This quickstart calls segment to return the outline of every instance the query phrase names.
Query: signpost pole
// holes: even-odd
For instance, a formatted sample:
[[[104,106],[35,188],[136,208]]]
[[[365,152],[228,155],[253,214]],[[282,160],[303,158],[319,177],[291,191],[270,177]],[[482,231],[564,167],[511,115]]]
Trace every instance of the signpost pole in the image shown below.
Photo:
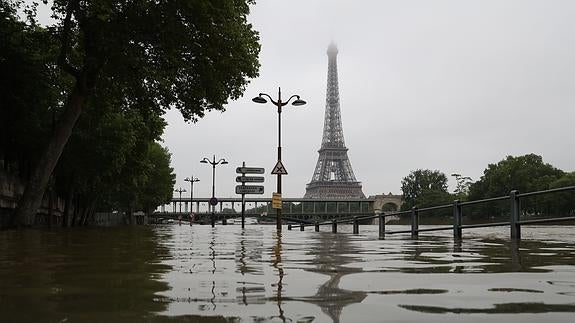
[[[240,194],[242,198],[242,208],[241,212],[242,224],[242,229],[245,228],[245,206],[246,202],[245,197],[246,194],[264,194],[264,186],[258,185],[245,185],[245,183],[264,183],[264,176],[246,176],[246,174],[264,174],[265,171],[264,168],[246,167],[244,161],[241,167],[236,168],[236,173],[242,175],[235,178],[237,182],[242,184],[236,186],[236,194]]]
[[[245,227],[245,194],[241,194],[242,196],[241,216],[241,226],[243,230]],[[245,160],[242,164],[242,168],[245,168]],[[242,186],[245,186],[244,182],[242,182]],[[245,173],[242,173],[242,176],[245,176]]]

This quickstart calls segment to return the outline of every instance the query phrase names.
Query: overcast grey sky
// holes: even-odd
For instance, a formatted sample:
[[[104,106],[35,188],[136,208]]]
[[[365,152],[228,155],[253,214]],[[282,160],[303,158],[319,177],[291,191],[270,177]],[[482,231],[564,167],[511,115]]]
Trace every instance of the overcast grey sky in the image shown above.
[[[344,136],[353,168],[366,196],[391,192],[400,193],[401,181],[410,171],[421,168],[440,170],[448,175],[455,172],[477,180],[489,163],[496,163],[508,155],[539,154],[549,163],[566,171],[574,171],[575,113],[575,1],[562,0],[419,0],[375,0],[347,1],[325,0],[259,0],[252,10],[250,20],[261,35],[260,77],[252,81],[243,98],[229,103],[225,113],[212,112],[195,124],[185,124],[177,111],[169,111],[165,117],[169,124],[163,138],[172,155],[172,164],[177,175],[176,187],[190,188],[184,178],[193,175],[202,180],[194,186],[196,197],[211,197],[211,166],[198,163],[204,157],[225,157],[231,164],[217,167],[216,190],[218,197],[234,197],[235,169],[244,160],[248,166],[266,167],[265,196],[271,196],[276,184],[275,176],[269,174],[276,161],[277,133],[277,113],[273,104],[259,105],[250,100],[263,91],[275,97],[280,85],[284,95],[298,94],[309,103],[302,107],[287,107],[282,114],[283,163],[290,174],[283,177],[283,197],[302,197],[314,170],[322,137],[327,71],[327,47],[331,40],[337,43],[340,97]],[[451,190],[455,182],[450,178]]]
[[[190,188],[184,178],[193,174],[202,180],[194,186],[196,198],[211,196],[211,166],[198,163],[204,157],[224,157],[231,163],[216,168],[216,196],[234,197],[235,169],[244,160],[248,166],[266,167],[265,196],[271,196],[276,184],[275,176],[269,174],[276,161],[277,131],[277,113],[273,104],[259,105],[250,100],[260,92],[267,92],[275,98],[280,85],[284,95],[298,94],[309,103],[303,107],[287,107],[282,114],[283,163],[290,174],[283,177],[283,197],[302,197],[314,170],[321,141],[325,103],[327,68],[326,46],[333,40],[339,47],[338,63],[341,109],[345,139],[353,169],[367,196],[389,192],[400,193],[401,181],[410,171],[421,168],[439,170],[448,175],[455,172],[478,179],[489,163],[496,163],[508,155],[539,154],[550,164],[567,171],[575,170],[574,138],[575,100],[575,1],[479,0],[407,1],[261,0],[252,8],[250,20],[261,35],[260,77],[252,81],[243,98],[230,103],[225,113],[213,112],[195,124],[185,124],[176,110],[165,115],[169,124],[163,137],[172,155],[172,163],[177,175],[177,187]]]

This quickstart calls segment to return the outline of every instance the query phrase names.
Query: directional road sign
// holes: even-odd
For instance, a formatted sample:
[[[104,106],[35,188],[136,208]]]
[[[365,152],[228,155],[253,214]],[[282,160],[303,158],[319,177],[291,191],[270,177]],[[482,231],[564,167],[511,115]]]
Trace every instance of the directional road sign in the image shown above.
[[[246,183],[260,183],[264,182],[264,177],[256,176],[253,177],[249,176],[237,176],[236,178],[236,182]]]
[[[264,174],[264,168],[246,167],[237,167],[236,169],[236,173],[241,174]]]
[[[236,194],[263,194],[264,192],[264,186],[253,186],[241,185],[237,185],[235,189]]]
[[[278,160],[278,161],[272,171],[271,174],[280,175],[286,175],[288,174],[287,171],[281,161],[282,160]]]

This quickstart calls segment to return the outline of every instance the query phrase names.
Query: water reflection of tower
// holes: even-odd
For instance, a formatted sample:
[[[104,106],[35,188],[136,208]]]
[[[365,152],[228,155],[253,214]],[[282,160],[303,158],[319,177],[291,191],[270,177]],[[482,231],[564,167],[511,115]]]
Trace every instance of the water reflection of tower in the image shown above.
[[[306,299],[307,302],[318,305],[324,313],[330,317],[334,323],[340,322],[340,318],[343,308],[351,304],[360,303],[368,295],[364,292],[346,290],[339,288],[340,279],[346,275],[361,272],[363,269],[357,268],[346,267],[347,264],[356,261],[356,258],[348,255],[355,254],[360,251],[351,244],[347,235],[334,235],[326,233],[316,234],[309,236],[316,241],[312,241],[316,245],[312,248],[315,258],[313,263],[318,265],[314,272],[327,275],[330,277],[328,281],[319,287],[317,293],[313,296]]]

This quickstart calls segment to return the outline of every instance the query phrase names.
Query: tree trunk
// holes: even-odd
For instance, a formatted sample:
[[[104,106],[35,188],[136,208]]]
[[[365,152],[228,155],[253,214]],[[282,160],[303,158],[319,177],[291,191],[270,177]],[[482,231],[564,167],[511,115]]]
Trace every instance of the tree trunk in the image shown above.
[[[87,203],[80,222],[80,226],[86,226],[88,218],[95,208],[96,200],[97,199],[93,199],[88,203]]]
[[[133,210],[132,206],[130,206],[127,211],[127,215],[128,223],[131,225],[135,225]]]
[[[62,226],[65,227],[70,227],[70,211],[72,207],[73,200],[75,187],[73,181],[70,181],[70,185],[68,188],[67,196],[66,198],[63,217],[62,222]]]
[[[97,199],[93,199],[93,200],[90,205],[89,210],[87,213],[86,217],[85,217],[83,222],[83,226],[87,225],[92,218],[93,220],[93,215],[94,215],[97,203]]]
[[[46,149],[34,169],[16,209],[11,219],[12,225],[20,227],[34,225],[35,216],[40,205],[50,177],[55,167],[80,115],[87,96],[82,92],[77,82],[72,91],[66,104],[65,110]]]
[[[83,207],[82,206],[81,200],[79,196],[76,196],[75,202],[75,206],[72,219],[71,222],[71,226],[74,227],[77,225],[77,219]]]

